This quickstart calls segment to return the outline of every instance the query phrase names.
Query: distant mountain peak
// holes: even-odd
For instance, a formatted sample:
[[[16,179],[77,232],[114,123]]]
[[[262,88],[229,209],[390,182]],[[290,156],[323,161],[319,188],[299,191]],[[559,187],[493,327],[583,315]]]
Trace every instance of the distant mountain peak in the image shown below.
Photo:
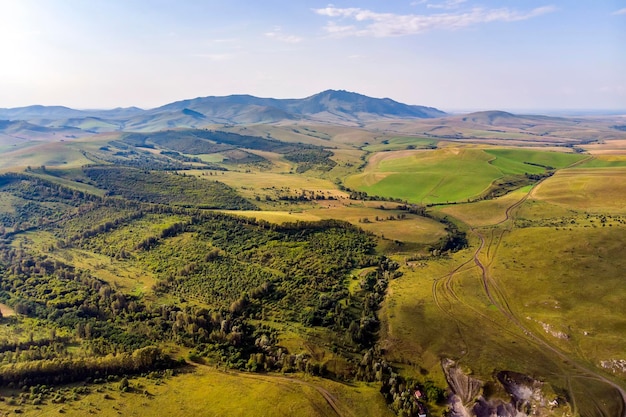
[[[244,94],[201,97],[173,102],[160,107],[147,110],[132,107],[107,110],[77,110],[59,106],[49,107],[39,105],[16,109],[0,109],[0,119],[29,121],[47,126],[58,126],[61,119],[72,119],[72,125],[81,125],[76,120],[94,117],[101,119],[100,129],[116,130],[120,129],[145,131],[181,127],[199,127],[215,123],[232,123],[236,124],[257,123],[273,123],[285,120],[310,120],[316,122],[348,124],[353,125],[368,121],[383,119],[399,119],[443,117],[447,114],[435,108],[404,104],[388,98],[374,98],[345,90],[329,89],[308,97],[300,99],[286,99],[262,98]]]

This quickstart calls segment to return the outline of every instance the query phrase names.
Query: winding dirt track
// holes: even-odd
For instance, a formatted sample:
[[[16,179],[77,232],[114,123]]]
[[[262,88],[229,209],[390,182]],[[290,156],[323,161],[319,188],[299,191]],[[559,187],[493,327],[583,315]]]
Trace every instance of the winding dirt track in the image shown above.
[[[307,386],[313,388],[322,396],[338,417],[355,417],[355,415],[351,412],[347,406],[340,407],[341,403],[334,395],[324,388],[318,385],[301,380],[287,377],[267,374],[267,375],[228,371],[229,374],[233,373],[240,377],[249,379],[260,380],[273,383],[289,385],[297,384]]]
[[[477,236],[480,242],[472,257],[457,267],[448,274],[435,280],[432,289],[433,298],[437,306],[460,327],[460,322],[453,312],[460,304],[483,319],[487,319],[508,333],[517,333],[488,317],[481,311],[461,299],[454,288],[454,276],[473,267],[477,267],[481,272],[482,288],[490,303],[513,325],[524,334],[526,341],[555,355],[576,372],[565,374],[571,397],[571,403],[575,413],[577,402],[571,385],[573,378],[599,381],[614,389],[620,396],[618,408],[619,416],[626,417],[626,392],[621,386],[604,376],[581,364],[552,345],[547,341],[527,328],[511,309],[505,295],[498,285],[498,281],[490,274],[490,267],[494,260],[504,236],[511,228],[505,228],[501,230],[492,229],[488,242],[483,233],[473,228],[470,231]],[[505,219],[491,226],[500,226],[513,219],[514,211],[525,202],[539,183],[522,198],[508,207],[505,212]],[[598,417],[615,417],[613,416],[606,416],[599,405],[595,406]]]

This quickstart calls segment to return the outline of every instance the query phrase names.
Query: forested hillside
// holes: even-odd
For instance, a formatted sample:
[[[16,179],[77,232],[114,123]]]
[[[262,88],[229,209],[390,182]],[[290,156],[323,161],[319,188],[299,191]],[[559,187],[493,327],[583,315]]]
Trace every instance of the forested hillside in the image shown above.
[[[335,220],[278,224],[214,212],[206,208],[255,209],[253,205],[221,182],[172,173],[103,165],[63,174],[104,193],[96,194],[65,186],[38,173],[0,175],[0,196],[5,205],[0,232],[0,302],[16,314],[2,320],[10,331],[0,335],[0,387],[30,387],[90,380],[110,380],[143,373],[179,369],[188,361],[218,364],[237,369],[260,372],[301,372],[341,380],[383,381],[390,403],[407,387],[387,383],[392,370],[381,358],[374,345],[379,327],[377,312],[390,280],[399,275],[397,264],[376,253],[376,237],[348,223]],[[292,350],[281,343],[288,329],[297,329],[298,339],[316,338],[320,351],[334,356],[332,369],[324,358]],[[136,271],[148,277],[149,285],[129,291],[121,284],[124,271]],[[43,391],[36,401],[68,399],[64,391]],[[393,407],[418,410],[418,403],[411,402]],[[188,356],[177,355],[171,346],[178,346],[189,351]],[[433,391],[432,400],[440,399],[441,391]]]

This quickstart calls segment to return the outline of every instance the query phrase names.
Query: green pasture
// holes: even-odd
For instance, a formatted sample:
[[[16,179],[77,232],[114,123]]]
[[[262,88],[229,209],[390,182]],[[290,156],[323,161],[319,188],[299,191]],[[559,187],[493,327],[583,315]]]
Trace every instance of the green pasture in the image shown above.
[[[205,154],[197,155],[196,157],[200,158],[203,162],[210,163],[219,163],[223,162],[225,158],[222,154],[218,153],[215,153],[211,154]]]
[[[547,166],[556,169],[564,168],[587,157],[586,155],[558,152],[549,152],[536,150],[512,148],[506,149],[486,149],[485,152],[495,157],[491,164],[497,167],[505,174],[522,174],[526,173],[537,174],[542,173]]]
[[[547,168],[560,168],[585,158],[581,155],[521,149],[446,148],[429,151],[409,151],[380,153],[373,156],[363,173],[349,177],[346,181],[347,186],[375,195],[402,199],[414,203],[425,204],[455,202],[461,202],[480,196],[495,180],[514,175],[543,173]]]

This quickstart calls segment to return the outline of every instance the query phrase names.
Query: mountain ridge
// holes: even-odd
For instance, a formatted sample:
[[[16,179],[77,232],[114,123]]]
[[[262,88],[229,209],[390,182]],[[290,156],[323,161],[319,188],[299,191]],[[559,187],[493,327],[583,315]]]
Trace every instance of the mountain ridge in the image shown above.
[[[311,96],[299,99],[288,99],[266,98],[243,94],[224,96],[213,96],[199,97],[172,102],[155,108],[144,110],[136,107],[118,108],[107,110],[78,110],[63,106],[47,106],[37,105],[14,108],[0,108],[0,119],[26,121],[46,127],[59,127],[59,120],[73,120],[72,125],[79,125],[78,119],[97,118],[104,124],[98,128],[105,131],[108,123],[110,131],[126,130],[151,131],[167,128],[196,128],[205,125],[220,124],[274,123],[286,120],[306,120],[347,124],[354,124],[379,119],[433,118],[447,116],[445,112],[432,107],[404,104],[388,98],[374,98],[357,93],[340,90],[326,90]]]

